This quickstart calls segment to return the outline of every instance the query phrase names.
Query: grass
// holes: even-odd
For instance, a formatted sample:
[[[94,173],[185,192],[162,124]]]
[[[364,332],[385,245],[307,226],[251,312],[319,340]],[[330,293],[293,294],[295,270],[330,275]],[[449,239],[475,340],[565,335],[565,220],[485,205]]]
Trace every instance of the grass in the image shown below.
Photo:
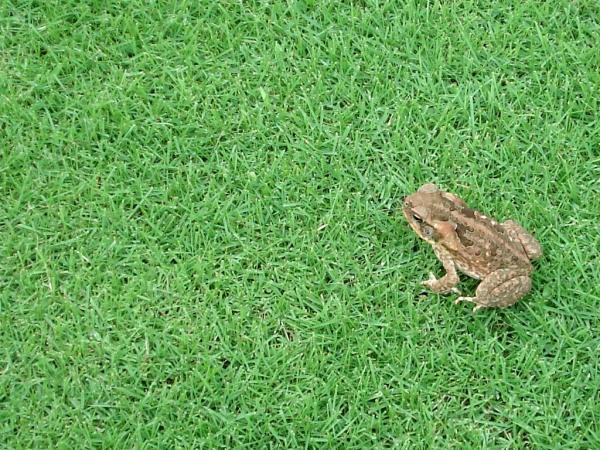
[[[598,448],[600,444],[599,367],[600,129],[598,119],[600,91],[600,7],[596,1],[317,2],[313,1],[263,2],[83,2],[77,1],[4,1],[0,7],[0,446],[6,448]],[[469,305],[454,306],[448,297],[422,293],[419,281],[442,268],[430,249],[413,235],[398,210],[402,197],[431,180],[500,220],[515,218],[540,238],[546,254],[536,266],[533,292],[513,308],[472,313]],[[470,293],[476,284],[465,279],[460,286]]]

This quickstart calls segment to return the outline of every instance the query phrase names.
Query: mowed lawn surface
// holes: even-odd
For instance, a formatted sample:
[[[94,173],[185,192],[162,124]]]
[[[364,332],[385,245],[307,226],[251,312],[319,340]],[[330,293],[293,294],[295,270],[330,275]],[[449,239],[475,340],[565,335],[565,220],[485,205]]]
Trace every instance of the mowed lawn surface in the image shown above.
[[[0,448],[23,448],[598,448],[600,441],[599,365],[600,129],[598,120],[600,77],[600,5],[594,1],[271,2],[265,1],[89,2],[53,1],[2,1],[0,13]],[[470,304],[452,305],[454,297],[423,293],[420,283],[430,270],[440,276],[443,272],[430,247],[413,235],[399,211],[403,196],[432,181],[464,198],[470,205],[501,220],[516,219],[539,238],[546,254],[535,266],[533,291],[513,308],[472,313]],[[471,295],[477,283],[464,278],[460,289]]]

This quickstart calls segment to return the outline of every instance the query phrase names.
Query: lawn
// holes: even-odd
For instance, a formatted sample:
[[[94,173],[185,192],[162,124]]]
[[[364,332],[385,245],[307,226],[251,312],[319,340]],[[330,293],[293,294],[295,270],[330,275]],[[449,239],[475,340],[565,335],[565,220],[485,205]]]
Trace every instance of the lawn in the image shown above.
[[[0,448],[162,448],[485,448],[600,449],[600,120],[600,4],[595,1],[355,1],[11,1],[0,5]],[[539,238],[546,255],[535,263],[532,292],[514,307],[472,313],[470,304],[453,305],[454,297],[425,293],[419,283],[429,272],[444,273],[431,248],[411,231],[399,210],[403,197],[431,180],[498,220],[516,219]],[[464,277],[460,289],[472,294],[477,282]]]

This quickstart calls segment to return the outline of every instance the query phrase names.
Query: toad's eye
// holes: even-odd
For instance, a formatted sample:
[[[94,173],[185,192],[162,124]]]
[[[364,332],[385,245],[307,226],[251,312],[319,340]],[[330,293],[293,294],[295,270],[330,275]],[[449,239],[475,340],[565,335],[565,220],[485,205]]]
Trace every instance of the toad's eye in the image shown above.
[[[418,223],[421,223],[422,222],[422,218],[417,215],[413,213],[412,216],[414,220]]]

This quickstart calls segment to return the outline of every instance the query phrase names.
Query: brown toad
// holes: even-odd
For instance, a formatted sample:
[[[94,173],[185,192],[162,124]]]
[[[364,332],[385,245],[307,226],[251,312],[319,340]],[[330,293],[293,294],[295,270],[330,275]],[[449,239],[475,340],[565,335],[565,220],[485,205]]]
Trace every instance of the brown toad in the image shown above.
[[[500,223],[468,207],[464,201],[452,194],[439,190],[436,185],[429,183],[424,185],[415,193],[408,196],[404,201],[403,212],[410,225],[417,235],[433,246],[434,251],[447,273],[438,280],[430,273],[430,279],[421,283],[437,293],[459,292],[455,287],[459,280],[457,269],[471,277],[482,280],[477,288],[475,297],[458,297],[455,302],[468,301],[475,303],[474,311],[489,307],[506,307],[512,305],[529,292],[531,285],[531,274],[533,270],[530,260],[539,258],[542,254],[541,246],[536,239],[517,223],[511,220]]]

